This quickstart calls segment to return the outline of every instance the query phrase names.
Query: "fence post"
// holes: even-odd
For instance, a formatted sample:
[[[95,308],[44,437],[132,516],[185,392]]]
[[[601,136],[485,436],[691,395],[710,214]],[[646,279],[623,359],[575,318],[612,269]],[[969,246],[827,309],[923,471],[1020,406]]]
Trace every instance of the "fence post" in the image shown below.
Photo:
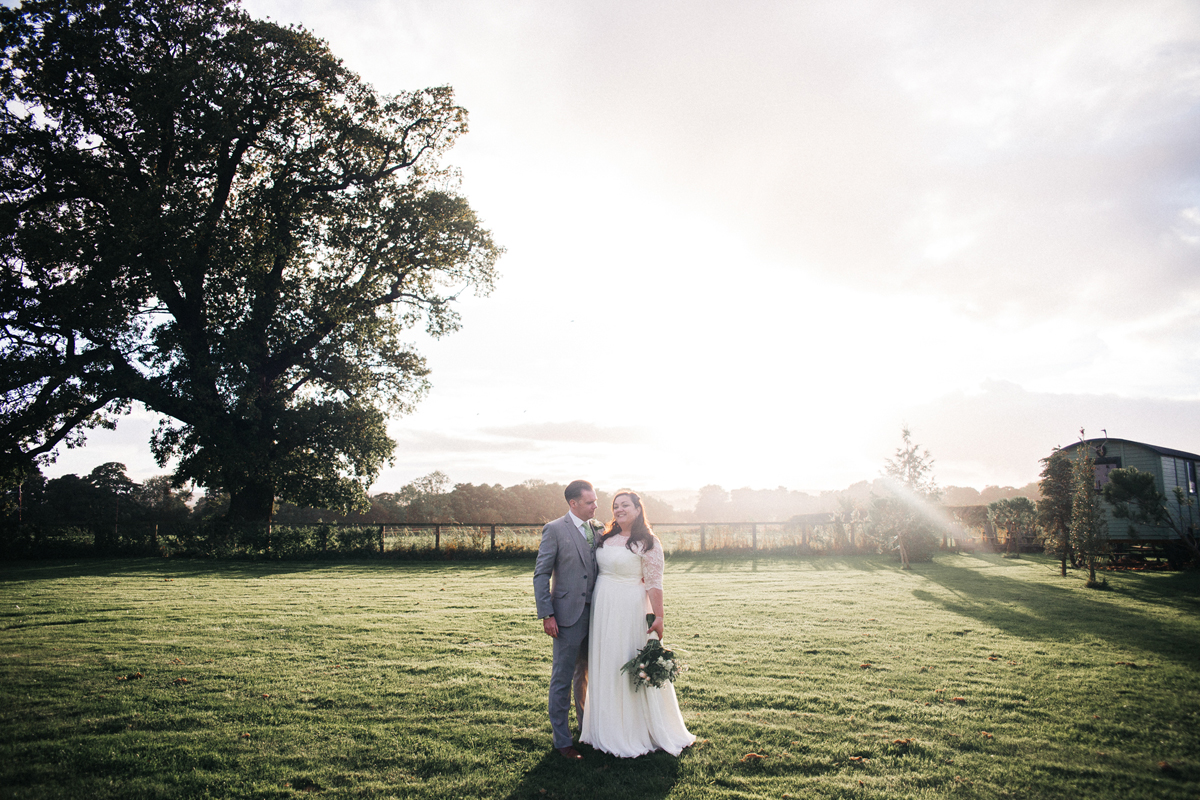
[[[702,553],[705,549],[705,540],[706,526],[702,524],[700,527],[700,550]]]
[[[752,523],[752,551],[757,551],[757,523]]]
[[[494,553],[496,548],[496,525],[492,524],[490,527],[490,545],[491,553],[495,554]]]
[[[379,533],[379,551],[380,555],[383,555],[385,551],[385,526],[380,524]]]
[[[440,550],[440,525],[435,525],[435,551]]]

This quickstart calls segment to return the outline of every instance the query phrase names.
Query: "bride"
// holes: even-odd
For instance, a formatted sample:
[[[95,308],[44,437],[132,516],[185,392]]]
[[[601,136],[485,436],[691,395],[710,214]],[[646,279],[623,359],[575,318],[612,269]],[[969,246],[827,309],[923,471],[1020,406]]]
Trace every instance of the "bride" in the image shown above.
[[[663,599],[662,580],[664,561],[662,546],[649,527],[639,495],[624,489],[613,498],[613,520],[595,548],[599,573],[593,594],[588,653],[589,669],[588,697],[582,722],[580,741],[619,757],[634,757],[661,749],[676,756],[696,739],[685,727],[672,684],[666,683],[660,688],[645,687],[635,692],[631,677],[620,668],[637,654],[652,632],[661,640],[663,632]],[[647,631],[647,612],[655,614],[654,622]]]

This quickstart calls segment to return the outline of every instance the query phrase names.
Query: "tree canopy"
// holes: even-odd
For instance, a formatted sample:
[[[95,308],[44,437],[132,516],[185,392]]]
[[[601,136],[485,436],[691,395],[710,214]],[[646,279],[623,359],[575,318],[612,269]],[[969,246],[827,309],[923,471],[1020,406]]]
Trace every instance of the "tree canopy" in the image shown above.
[[[1069,529],[1072,545],[1089,571],[1088,587],[1099,587],[1096,577],[1097,561],[1108,550],[1107,524],[1100,502],[1100,495],[1096,485],[1095,462],[1089,446],[1085,443],[1077,448],[1073,456],[1074,485],[1071,520]],[[1083,442],[1083,430],[1079,435]]]
[[[1193,532],[1182,517],[1183,510],[1193,504],[1181,487],[1174,487],[1174,510],[1167,497],[1158,491],[1156,478],[1153,474],[1130,467],[1111,470],[1100,494],[1110,506],[1115,519],[1128,521],[1130,536],[1137,537],[1136,526],[1142,525],[1171,531],[1181,540],[1191,553],[1193,559],[1200,561],[1200,551]]]
[[[1029,544],[1033,537],[1037,513],[1037,506],[1031,499],[1023,497],[999,499],[987,505],[988,518],[993,525],[1004,530],[1006,535],[1006,550],[1011,553],[1015,544]]]
[[[227,0],[36,0],[0,10],[0,257],[5,265],[0,285],[0,352],[6,364],[0,410],[0,477],[20,476],[63,444],[77,444],[89,426],[110,425],[135,401],[166,417],[151,443],[161,465],[178,458],[175,479],[229,492],[232,519],[268,519],[275,499],[336,508],[363,507],[366,490],[395,447],[384,428],[388,412],[407,412],[427,388],[427,366],[406,336],[416,327],[440,337],[459,326],[453,302],[462,291],[490,292],[500,251],[438,160],[468,126],[448,86],[383,96],[343,66],[324,43],[303,29],[254,20]]]
[[[1066,454],[1056,448],[1050,455],[1042,459],[1043,468],[1040,474],[1039,486],[1041,497],[1037,503],[1037,522],[1042,531],[1045,543],[1059,553],[1061,576],[1066,577],[1067,560],[1071,549],[1070,531],[1075,489],[1074,466]]]

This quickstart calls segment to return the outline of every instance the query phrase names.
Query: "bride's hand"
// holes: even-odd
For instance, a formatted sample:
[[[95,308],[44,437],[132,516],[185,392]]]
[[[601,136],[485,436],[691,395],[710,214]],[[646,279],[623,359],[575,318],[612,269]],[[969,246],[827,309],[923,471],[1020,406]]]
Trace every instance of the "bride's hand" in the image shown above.
[[[647,631],[647,637],[650,633],[657,632],[660,642],[663,638],[664,632],[664,621],[662,616],[656,616],[654,622]]]

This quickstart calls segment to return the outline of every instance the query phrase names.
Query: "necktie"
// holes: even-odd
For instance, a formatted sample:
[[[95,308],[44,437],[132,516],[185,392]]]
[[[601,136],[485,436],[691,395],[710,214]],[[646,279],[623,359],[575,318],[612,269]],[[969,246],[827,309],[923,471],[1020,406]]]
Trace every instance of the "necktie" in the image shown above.
[[[583,534],[585,538],[589,544],[593,544],[594,540],[592,530],[590,525],[585,521],[582,525]]]

